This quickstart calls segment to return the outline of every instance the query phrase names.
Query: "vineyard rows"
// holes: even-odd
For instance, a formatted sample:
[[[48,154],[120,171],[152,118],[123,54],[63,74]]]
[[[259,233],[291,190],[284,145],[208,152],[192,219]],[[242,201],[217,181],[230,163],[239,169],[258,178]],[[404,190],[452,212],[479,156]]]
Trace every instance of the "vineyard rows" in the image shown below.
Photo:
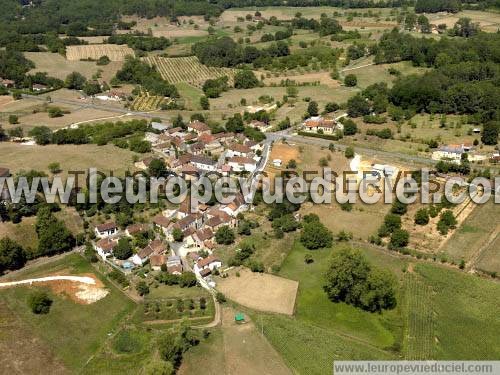
[[[149,57],[145,57],[144,61],[151,65],[156,67],[164,79],[170,83],[175,84],[175,83],[186,82],[198,87],[201,87],[207,79],[214,79],[226,75],[229,77],[229,84],[232,85],[235,72],[235,69],[225,68],[209,67],[202,64],[199,61],[195,56],[188,57],[166,58],[158,56],[153,56]]]
[[[132,111],[133,110],[140,111],[151,111],[157,109],[160,105],[163,100],[163,98],[159,96],[148,96],[144,95],[142,96],[137,96],[134,100],[131,106]]]
[[[84,59],[89,59],[96,60],[103,56],[108,56],[111,61],[124,61],[125,57],[128,55],[134,56],[134,51],[126,45],[102,44],[97,45],[81,45],[67,46],[66,51],[66,56],[67,60],[74,61],[78,61]]]
[[[407,360],[428,360],[433,358],[434,338],[434,321],[432,305],[432,292],[431,287],[418,280],[417,276],[407,273],[405,276],[405,328],[404,358]]]

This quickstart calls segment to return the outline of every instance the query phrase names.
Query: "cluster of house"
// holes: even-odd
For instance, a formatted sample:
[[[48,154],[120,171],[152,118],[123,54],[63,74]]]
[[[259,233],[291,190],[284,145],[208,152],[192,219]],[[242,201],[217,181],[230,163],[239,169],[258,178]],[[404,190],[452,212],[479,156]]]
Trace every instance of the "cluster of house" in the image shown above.
[[[326,118],[322,116],[314,116],[308,118],[303,121],[302,125],[302,129],[305,131],[317,133],[320,132],[327,134],[333,134],[337,130],[343,130],[343,125],[332,118]]]
[[[448,161],[456,163],[460,163],[462,159],[464,154],[467,154],[468,160],[471,161],[481,161],[489,159],[486,155],[479,154],[475,154],[473,145],[470,143],[463,143],[461,144],[452,144],[444,145],[440,146],[437,150],[432,153],[432,160],[439,160]]]
[[[167,247],[161,239],[154,239],[136,253],[127,261],[121,264],[125,269],[143,265],[149,262],[153,270],[165,269],[172,274],[181,274],[185,268],[182,258],[188,257],[194,262],[194,271],[202,277],[208,277],[214,269],[221,267],[221,262],[212,254],[215,247],[215,235],[218,229],[224,226],[235,228],[238,224],[237,214],[247,210],[248,206],[245,202],[243,196],[239,194],[234,201],[228,204],[218,204],[211,206],[200,204],[195,208],[191,207],[190,200],[185,200],[177,210],[167,210],[153,218],[153,226],[171,246]],[[150,230],[152,226],[145,224],[133,224],[121,232],[115,222],[108,222],[95,226],[95,233],[97,240],[94,245],[95,250],[103,260],[113,257],[113,252],[118,244],[118,240],[124,236],[133,237],[140,233]],[[200,256],[202,252],[208,256],[204,257]],[[177,237],[180,232],[181,238]]]
[[[149,262],[150,266],[153,271],[166,271],[170,274],[175,275],[181,275],[187,268],[183,262],[182,258],[167,248],[162,240],[158,239],[153,239],[146,246],[138,251],[128,260],[120,264],[125,269],[133,268],[135,266],[142,266]],[[121,232],[114,221],[95,226],[95,233],[98,240],[95,242],[94,247],[99,256],[104,260],[110,259],[114,257],[113,253],[118,245],[118,240],[124,236],[132,237],[138,234],[149,230],[151,226],[144,224],[133,224]],[[190,258],[194,263],[194,270],[204,277],[208,276],[216,268],[220,268],[222,264],[219,259],[212,255],[203,258],[196,252],[190,252]]]
[[[153,222],[156,228],[160,230],[164,235],[167,241],[173,242],[177,239],[178,245],[177,252],[180,256],[185,256],[189,253],[201,250],[211,254],[215,246],[215,234],[221,227],[226,226],[230,228],[236,228],[238,224],[237,214],[245,211],[249,208],[242,195],[237,195],[231,203],[227,204],[217,204],[210,206],[204,204],[200,204],[196,207],[192,207],[188,199],[182,202],[179,208],[173,211],[165,211],[161,214],[154,217]],[[179,242],[178,233],[182,233],[182,240]]]
[[[158,132],[147,132],[144,138],[151,143],[153,150],[163,157],[167,166],[171,170],[187,179],[197,176],[204,172],[218,172],[225,175],[231,172],[252,172],[256,170],[263,151],[263,145],[249,139],[242,134],[237,134],[229,132],[223,132],[212,134],[210,127],[205,123],[198,121],[192,121],[187,125],[187,129],[166,124],[153,122],[151,127]],[[149,158],[136,163],[137,168],[147,169],[153,158]]]

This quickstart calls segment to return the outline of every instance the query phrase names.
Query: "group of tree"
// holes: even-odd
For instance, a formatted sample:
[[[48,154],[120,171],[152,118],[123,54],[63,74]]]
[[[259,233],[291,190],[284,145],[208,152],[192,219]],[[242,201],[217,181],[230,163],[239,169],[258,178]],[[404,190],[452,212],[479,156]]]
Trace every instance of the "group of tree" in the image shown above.
[[[389,248],[395,250],[399,250],[404,248],[408,245],[409,241],[409,232],[403,229],[402,228],[402,223],[401,216],[405,214],[407,210],[406,204],[396,199],[393,204],[391,208],[391,212],[387,214],[384,218],[383,224],[379,227],[378,234],[378,238],[390,237],[389,242]]]
[[[461,0],[417,0],[415,4],[415,12],[420,13],[430,13],[445,12],[456,13],[460,11],[461,7]]]
[[[56,218],[53,212],[55,205],[48,205],[39,209],[37,213],[37,218],[35,227],[38,237],[38,243],[37,256],[48,256],[69,251],[74,247],[76,243],[75,238],[62,221]]]
[[[290,52],[287,44],[281,41],[274,43],[263,49],[258,49],[252,46],[248,46],[244,47],[237,43],[231,37],[221,37],[195,43],[192,48],[193,53],[197,56],[201,63],[209,66],[224,67],[235,67],[241,64],[251,64],[258,60],[264,60],[267,58],[271,58],[289,55]]]
[[[209,79],[205,81],[202,87],[203,92],[205,93],[206,97],[211,98],[216,98],[220,96],[222,92],[226,91],[230,88],[228,83],[229,79],[226,75],[218,78],[213,79]]]
[[[322,14],[319,21],[315,19],[307,19],[301,16],[297,17],[297,16],[292,20],[291,24],[293,28],[301,29],[305,29],[312,30],[319,33],[320,36],[325,36],[329,35],[336,34],[342,31],[342,27],[338,21],[334,17],[329,17],[325,14]]]
[[[174,85],[170,84],[163,79],[158,71],[153,67],[145,63],[139,59],[127,56],[122,68],[117,72],[115,77],[112,81],[112,83],[129,83],[141,85],[149,94],[159,96],[174,98],[180,97],[179,96],[177,89]]]
[[[27,260],[27,257],[23,248],[19,244],[7,237],[0,239],[0,275],[9,270],[15,270],[23,267]]]
[[[359,250],[343,249],[333,255],[328,269],[325,276],[326,282],[324,289],[331,301],[338,302],[343,302],[373,312],[380,311],[384,309],[390,309],[396,306],[396,279],[390,272],[376,268],[369,264],[364,255]]]
[[[140,153],[150,152],[151,148],[150,142],[143,140],[143,135],[150,127],[146,120],[131,120],[126,122],[107,122],[96,124],[87,124],[74,129],[69,128],[53,131],[45,126],[38,126],[31,129],[28,134],[32,137],[38,145],[56,144],[60,145],[65,144],[84,144],[93,143],[99,145],[105,145],[111,142],[121,148],[128,148],[133,151]]]
[[[327,248],[332,246],[333,240],[333,236],[332,232],[323,225],[320,221],[319,217],[315,214],[304,215],[300,238],[300,242],[308,249],[312,250],[322,248]]]
[[[147,51],[162,50],[166,48],[171,45],[170,40],[164,37],[157,37],[140,35],[128,34],[114,34],[109,37],[105,42],[111,44],[116,44],[121,45],[125,44],[134,50]]]
[[[374,49],[376,63],[409,60],[416,66],[424,66],[434,68],[421,75],[410,75],[399,78],[388,92],[387,97],[390,103],[403,109],[410,109],[416,112],[469,114],[478,122],[487,122],[498,119],[500,104],[500,86],[493,84],[500,78],[499,57],[500,34],[478,33],[466,38],[442,38],[438,40],[427,38],[415,38],[408,34],[404,34],[395,30],[383,35],[379,43]]]

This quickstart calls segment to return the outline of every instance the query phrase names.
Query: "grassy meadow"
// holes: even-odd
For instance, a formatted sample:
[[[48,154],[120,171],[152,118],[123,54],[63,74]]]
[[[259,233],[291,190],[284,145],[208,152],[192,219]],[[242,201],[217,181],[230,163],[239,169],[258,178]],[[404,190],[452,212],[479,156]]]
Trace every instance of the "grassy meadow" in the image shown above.
[[[78,254],[71,254],[56,261],[21,271],[16,274],[16,279],[21,279],[44,276],[61,272],[68,272],[76,274],[94,273],[105,285],[110,292],[106,297],[95,303],[87,305],[77,304],[64,295],[57,295],[47,290],[54,302],[51,307],[50,313],[45,315],[34,315],[28,307],[26,301],[30,293],[36,289],[45,289],[41,287],[18,287],[1,290],[0,295],[7,305],[8,309],[20,317],[24,325],[45,343],[45,344],[68,369],[75,371],[82,369],[87,361],[96,353],[106,340],[109,334],[114,332],[125,317],[134,310],[135,304],[92,268],[88,262]]]
[[[434,264],[411,264],[411,260],[374,248],[365,246],[360,249],[372,264],[391,270],[399,280],[398,303],[395,309],[378,313],[369,313],[342,303],[331,303],[323,291],[323,275],[328,266],[330,255],[344,245],[317,251],[308,251],[296,242],[281,268],[280,276],[300,281],[295,317],[289,318],[275,314],[255,314],[254,320],[262,323],[265,336],[281,354],[292,371],[299,373],[322,374],[330,369],[333,359],[455,359],[459,358],[474,359],[489,359],[498,357],[498,349],[495,345],[495,333],[500,327],[500,319],[496,313],[500,297],[500,286],[493,282]],[[304,264],[304,256],[308,253],[314,257],[314,263]],[[310,356],[311,346],[314,346],[314,356]]]

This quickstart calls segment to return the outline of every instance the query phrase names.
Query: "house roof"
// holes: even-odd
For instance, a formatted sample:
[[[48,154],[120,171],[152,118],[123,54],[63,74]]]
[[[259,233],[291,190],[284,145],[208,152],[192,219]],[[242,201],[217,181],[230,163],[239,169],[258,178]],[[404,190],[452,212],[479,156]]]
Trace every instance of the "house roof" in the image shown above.
[[[200,257],[199,253],[197,252],[190,252],[188,255],[192,260],[197,261]]]
[[[202,268],[212,263],[216,262],[220,262],[220,260],[216,257],[212,255],[211,255],[206,258],[202,259],[200,259],[197,263],[198,267],[201,268]]]
[[[194,121],[188,124],[188,128],[191,128],[197,131],[201,132],[210,130],[210,127],[206,124],[202,122],[198,121]]]
[[[217,138],[213,135],[205,133],[205,134],[200,135],[198,138],[199,141],[206,144],[210,143],[216,140]]]
[[[246,154],[251,152],[252,151],[249,147],[242,144],[237,143],[233,143],[228,146],[229,151],[230,150],[235,151],[237,152]]]
[[[211,270],[208,268],[206,269],[199,270],[201,271],[199,272],[202,277],[203,277],[207,276],[211,274]]]
[[[167,267],[167,271],[169,274],[182,273],[183,270],[182,265],[175,265],[173,266]]]
[[[210,239],[214,236],[213,231],[209,228],[205,228],[199,230],[195,233],[198,239],[203,242],[206,240]]]
[[[194,163],[205,164],[203,165],[208,165],[212,166],[216,164],[216,162],[210,158],[205,156],[199,155],[192,155],[190,161]]]
[[[146,258],[153,254],[157,254],[163,251],[164,249],[163,245],[160,240],[155,240],[151,242],[145,247],[138,252],[137,255],[142,259]]]
[[[150,257],[150,262],[151,266],[160,266],[166,263],[166,256],[164,255],[155,254]]]
[[[160,214],[160,215],[155,216],[153,219],[153,223],[164,228],[167,228],[170,224],[171,221],[166,217]]]
[[[147,231],[148,228],[147,225],[143,224],[131,224],[133,225],[129,225],[126,229],[127,230],[129,234],[133,234],[140,233],[146,231]]]
[[[216,133],[212,135],[215,139],[227,139],[234,138],[235,134],[231,132],[219,132],[221,133]]]
[[[0,167],[0,177],[9,177],[10,175],[10,170],[8,168]]]
[[[99,240],[96,244],[96,246],[103,250],[104,253],[108,253],[112,252],[115,247],[117,246],[117,242],[113,241],[108,238],[106,238]]]
[[[175,225],[182,229],[183,228],[188,226],[195,221],[201,217],[202,216],[198,213],[194,213],[196,214],[190,214],[180,220]]]
[[[180,127],[176,127],[172,128],[167,131],[169,133],[167,134],[172,134],[177,132],[181,132],[183,129]]]
[[[229,158],[228,162],[230,163],[245,164],[251,164],[255,165],[256,164],[255,160],[247,157],[235,156],[230,158]]]
[[[108,231],[109,230],[118,228],[115,222],[108,222],[96,226],[96,229],[100,232]]]
[[[219,225],[222,224],[224,224],[224,221],[218,216],[216,216],[209,219],[205,222],[205,225],[208,227],[214,228]]]

